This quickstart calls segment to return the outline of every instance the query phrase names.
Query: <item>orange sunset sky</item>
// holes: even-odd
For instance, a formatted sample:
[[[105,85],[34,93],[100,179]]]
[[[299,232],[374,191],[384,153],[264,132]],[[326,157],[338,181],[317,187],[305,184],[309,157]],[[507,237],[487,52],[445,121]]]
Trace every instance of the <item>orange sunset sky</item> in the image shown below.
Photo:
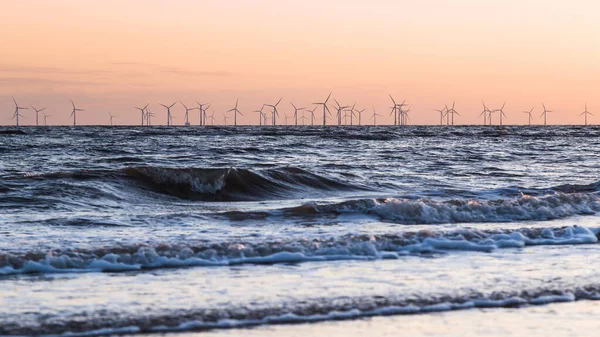
[[[600,122],[600,2],[591,0],[426,0],[412,1],[372,0],[368,1],[346,0],[228,0],[142,0],[0,0],[0,124],[14,124],[12,96],[23,106],[47,107],[51,124],[70,124],[70,98],[86,111],[77,116],[80,124],[108,124],[108,111],[118,116],[117,124],[140,124],[139,112],[132,107],[150,103],[156,117],[153,124],[166,124],[166,112],[157,104],[180,100],[191,105],[194,101],[211,102],[220,123],[223,111],[231,109],[239,97],[242,124],[258,124],[257,110],[264,103],[273,103],[283,96],[280,113],[292,113],[290,101],[302,106],[323,100],[329,92],[344,105],[356,102],[359,109],[375,107],[383,116],[377,122],[390,124],[388,93],[411,104],[411,124],[436,124],[440,119],[435,111],[456,99],[457,124],[480,124],[481,99],[491,108],[499,108],[507,100],[505,124],[524,124],[528,118],[521,112],[535,106],[535,123],[540,123],[541,101],[554,111],[548,118],[551,124],[582,124],[584,103],[597,115],[589,117],[592,124]],[[173,110],[176,125],[183,122],[183,108],[178,104]],[[24,124],[36,123],[32,111],[24,110]],[[194,111],[191,121],[195,125],[199,119]]]

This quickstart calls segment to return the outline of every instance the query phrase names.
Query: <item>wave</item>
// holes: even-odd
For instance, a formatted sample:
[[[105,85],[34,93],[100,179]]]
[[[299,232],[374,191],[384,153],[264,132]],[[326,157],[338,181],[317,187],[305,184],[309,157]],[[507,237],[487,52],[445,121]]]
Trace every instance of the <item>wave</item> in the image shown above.
[[[146,166],[137,166],[111,170],[82,170],[67,172],[57,172],[35,175],[27,175],[26,178],[39,179],[66,179],[111,181],[122,180],[139,183],[141,187],[154,191],[183,199],[207,201],[257,201],[271,199],[285,199],[295,195],[301,195],[307,192],[314,192],[364,190],[364,188],[342,182],[295,167],[284,167],[255,170],[236,168],[177,168]]]
[[[489,252],[503,248],[517,248],[540,245],[587,244],[597,243],[600,229],[575,226],[558,228],[524,228],[516,230],[487,230],[465,229],[435,232],[427,230],[391,235],[348,235],[326,238],[310,238],[256,242],[245,241],[223,242],[174,243],[119,245],[94,249],[71,249],[47,251],[9,252],[0,253],[0,275],[7,275],[27,273],[102,272],[134,271],[143,269],[220,266],[227,266],[245,264],[263,264],[317,262],[337,260],[361,260],[394,259],[409,255],[421,255],[444,254],[450,251],[464,251]]]
[[[519,198],[488,200],[451,200],[441,201],[430,199],[400,199],[396,198],[351,200],[332,204],[326,204],[308,203],[298,207],[284,209],[273,214],[280,214],[288,216],[315,216],[349,214],[363,214],[375,216],[383,220],[403,224],[477,223],[490,222],[543,221],[556,219],[579,215],[593,215],[600,210],[600,198],[597,194],[583,193],[568,193],[556,192],[552,194],[540,196],[523,195]]]
[[[416,294],[329,298],[311,298],[279,304],[252,305],[239,307],[228,306],[172,310],[151,311],[141,315],[123,312],[107,311],[87,313],[82,320],[82,314],[60,315],[62,316],[47,315],[42,319],[7,321],[10,317],[0,319],[0,335],[18,335],[93,336],[118,334],[159,333],[178,331],[199,331],[213,329],[239,328],[264,325],[302,323],[353,319],[376,316],[405,315],[479,308],[517,308],[529,305],[539,305],[586,300],[600,300],[600,287],[596,285],[559,288],[550,287],[520,290],[511,290],[486,293],[474,290],[464,290],[459,293],[430,295],[426,294]]]

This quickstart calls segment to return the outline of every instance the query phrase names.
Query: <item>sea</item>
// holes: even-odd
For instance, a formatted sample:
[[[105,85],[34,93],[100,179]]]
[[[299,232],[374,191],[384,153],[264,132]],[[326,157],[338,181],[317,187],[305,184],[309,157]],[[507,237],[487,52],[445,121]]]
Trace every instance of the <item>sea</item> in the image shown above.
[[[162,335],[171,336],[507,336],[596,336],[600,323],[600,278],[598,237],[600,233],[600,128],[589,126],[317,126],[57,127],[0,127],[0,336],[47,336]]]

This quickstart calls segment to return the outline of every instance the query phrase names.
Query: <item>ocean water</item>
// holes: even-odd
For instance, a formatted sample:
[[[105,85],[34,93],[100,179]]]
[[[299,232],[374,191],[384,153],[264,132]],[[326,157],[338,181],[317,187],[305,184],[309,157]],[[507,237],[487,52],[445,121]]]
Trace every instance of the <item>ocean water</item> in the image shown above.
[[[0,335],[49,335],[80,336],[119,334],[278,335],[380,335],[406,333],[413,335],[479,335],[573,333],[580,327],[600,327],[595,321],[600,295],[600,273],[597,268],[600,200],[600,128],[568,126],[538,127],[462,127],[370,127],[50,127],[0,128]]]

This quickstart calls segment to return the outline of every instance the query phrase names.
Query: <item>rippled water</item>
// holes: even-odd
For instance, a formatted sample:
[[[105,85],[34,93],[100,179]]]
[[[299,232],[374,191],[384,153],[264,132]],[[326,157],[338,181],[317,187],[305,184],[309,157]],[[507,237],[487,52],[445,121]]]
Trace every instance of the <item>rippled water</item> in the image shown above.
[[[108,127],[0,128],[0,334],[93,334],[186,331],[358,318],[385,315],[461,310],[466,320],[477,308],[500,307],[520,308],[543,303],[600,299],[600,275],[592,267],[598,251],[600,196],[598,127],[387,127],[226,127],[222,128]]]

